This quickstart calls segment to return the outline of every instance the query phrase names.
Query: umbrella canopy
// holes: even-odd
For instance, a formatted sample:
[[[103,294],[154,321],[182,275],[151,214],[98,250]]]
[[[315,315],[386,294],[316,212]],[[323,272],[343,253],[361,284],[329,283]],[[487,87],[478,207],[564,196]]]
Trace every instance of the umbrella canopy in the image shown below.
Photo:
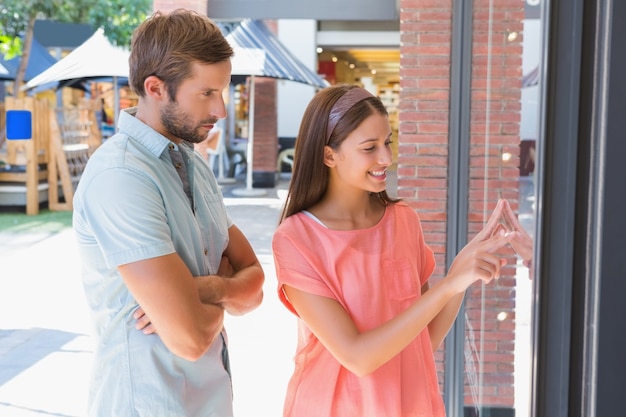
[[[43,84],[68,80],[110,77],[128,77],[128,63],[129,51],[123,48],[115,46],[109,42],[100,28],[92,36],[62,59],[29,81],[23,88],[30,89]]]
[[[231,75],[263,75],[266,58],[266,53],[261,49],[240,47],[231,43],[231,46],[234,51],[234,55],[231,60],[232,64],[232,68]]]

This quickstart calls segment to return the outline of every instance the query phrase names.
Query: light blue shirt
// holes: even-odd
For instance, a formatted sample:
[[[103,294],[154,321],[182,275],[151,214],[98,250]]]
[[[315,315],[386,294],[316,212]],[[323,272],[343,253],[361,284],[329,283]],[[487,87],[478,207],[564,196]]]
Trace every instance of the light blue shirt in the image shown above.
[[[96,342],[90,387],[89,416],[115,417],[232,416],[232,390],[230,377],[223,360],[226,337],[217,338],[208,352],[194,363],[170,353],[157,334],[145,335],[136,329],[132,315],[138,305],[126,287],[117,269],[121,265],[177,252],[194,276],[216,273],[224,250],[228,243],[228,228],[233,224],[224,205],[220,188],[206,161],[186,143],[179,146],[187,167],[193,203],[193,211],[170,157],[168,147],[173,143],[134,117],[134,108],[122,112],[119,119],[119,132],[99,147],[89,160],[75,193],[73,221],[82,265],[82,274],[87,300],[93,314]]]

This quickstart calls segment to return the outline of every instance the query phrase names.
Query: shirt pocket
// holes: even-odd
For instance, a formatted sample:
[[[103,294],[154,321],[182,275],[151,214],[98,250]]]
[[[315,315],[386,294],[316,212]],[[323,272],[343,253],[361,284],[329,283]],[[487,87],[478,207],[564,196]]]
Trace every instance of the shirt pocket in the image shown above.
[[[205,192],[203,195],[204,202],[206,206],[206,210],[201,211],[203,215],[208,217],[200,219],[204,227],[208,228],[208,235],[214,237],[220,236],[223,240],[227,241],[229,236],[228,233],[228,217],[225,206],[224,206],[221,194]],[[213,242],[217,242],[219,240],[213,240]]]
[[[389,298],[393,300],[405,300],[414,299],[418,297],[420,291],[419,278],[417,271],[413,268],[408,260],[404,259],[395,259],[391,260],[383,260],[382,265],[383,269],[382,276],[386,277],[385,283]]]

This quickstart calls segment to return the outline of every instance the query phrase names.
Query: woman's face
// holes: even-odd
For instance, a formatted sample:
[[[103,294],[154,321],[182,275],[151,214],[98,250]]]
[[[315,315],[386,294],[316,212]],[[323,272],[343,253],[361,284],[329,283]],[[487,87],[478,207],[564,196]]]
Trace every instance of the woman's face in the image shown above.
[[[377,193],[386,190],[387,169],[392,163],[391,138],[392,134],[388,117],[382,114],[374,113],[368,117],[344,140],[336,151],[328,147],[327,152],[332,152],[332,161],[326,161],[331,168],[331,181],[337,181],[336,185],[354,187],[365,191]]]

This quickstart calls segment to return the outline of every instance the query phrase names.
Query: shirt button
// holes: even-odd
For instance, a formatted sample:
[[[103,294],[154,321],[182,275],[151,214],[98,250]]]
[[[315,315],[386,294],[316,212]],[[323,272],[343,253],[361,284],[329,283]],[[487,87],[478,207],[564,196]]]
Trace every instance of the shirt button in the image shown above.
[[[168,146],[170,150],[174,150],[175,148],[173,144],[169,144]]]
[[[204,249],[204,253],[206,257],[208,254],[208,249]]]
[[[175,169],[181,169],[182,167],[183,166],[179,163],[176,163],[175,167],[177,168]]]

